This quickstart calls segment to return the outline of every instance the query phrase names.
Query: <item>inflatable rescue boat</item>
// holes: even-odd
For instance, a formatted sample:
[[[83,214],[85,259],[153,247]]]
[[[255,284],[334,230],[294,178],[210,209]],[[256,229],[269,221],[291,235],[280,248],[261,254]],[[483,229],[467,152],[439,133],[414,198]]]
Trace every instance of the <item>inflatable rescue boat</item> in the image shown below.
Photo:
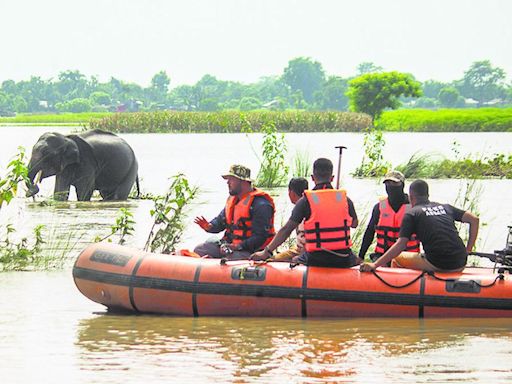
[[[89,246],[80,254],[73,268],[73,276],[77,287],[86,297],[113,310],[124,310],[141,313],[152,313],[185,316],[250,316],[273,317],[499,317],[512,317],[512,278],[509,268],[466,268],[462,273],[433,273],[397,268],[380,268],[374,273],[360,272],[358,268],[341,269],[300,266],[293,267],[289,263],[279,262],[256,264],[250,261],[227,261],[148,253],[127,247],[101,243]]]

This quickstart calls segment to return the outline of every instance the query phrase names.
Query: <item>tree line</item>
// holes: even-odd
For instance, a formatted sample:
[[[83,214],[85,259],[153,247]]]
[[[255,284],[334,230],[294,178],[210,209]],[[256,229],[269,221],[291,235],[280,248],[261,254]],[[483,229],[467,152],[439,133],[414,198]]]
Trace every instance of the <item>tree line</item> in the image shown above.
[[[327,75],[319,62],[307,57],[291,59],[281,75],[264,77],[252,84],[220,80],[209,74],[204,75],[195,85],[182,85],[171,88],[171,79],[165,71],[160,71],[152,77],[150,86],[146,87],[112,78],[107,82],[99,82],[95,76],[88,78],[77,70],[62,71],[56,79],[44,80],[34,75],[27,81],[4,80],[0,88],[0,115],[8,116],[18,113],[45,113],[172,110],[189,111],[249,110],[264,109],[276,110],[297,109],[319,111],[336,111],[359,110],[349,96],[354,93],[349,88],[364,86],[369,74],[384,74],[380,79],[393,78],[395,82],[397,74],[418,84],[420,89],[410,92],[405,91],[389,105],[383,107],[393,109],[400,105],[407,108],[455,108],[492,106],[499,107],[512,105],[512,84],[506,82],[505,70],[493,66],[489,60],[475,61],[465,72],[463,78],[447,83],[434,80],[416,82],[413,75],[394,72],[384,72],[383,68],[370,62],[360,63],[354,76],[348,78],[332,75]]]

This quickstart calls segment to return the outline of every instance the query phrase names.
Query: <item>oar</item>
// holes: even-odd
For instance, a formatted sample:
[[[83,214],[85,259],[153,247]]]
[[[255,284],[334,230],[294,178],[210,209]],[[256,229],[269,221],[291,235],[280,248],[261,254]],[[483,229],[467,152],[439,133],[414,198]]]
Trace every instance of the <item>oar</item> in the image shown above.
[[[339,189],[340,179],[341,165],[342,155],[343,149],[347,149],[347,147],[343,146],[337,146],[334,148],[339,149],[339,151],[338,168],[336,185],[336,189]]]

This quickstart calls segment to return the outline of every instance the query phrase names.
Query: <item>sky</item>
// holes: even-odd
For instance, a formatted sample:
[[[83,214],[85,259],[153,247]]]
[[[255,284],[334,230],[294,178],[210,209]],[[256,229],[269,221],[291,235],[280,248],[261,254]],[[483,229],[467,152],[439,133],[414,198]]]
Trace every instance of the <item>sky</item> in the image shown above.
[[[211,74],[219,79],[252,83],[264,76],[281,75],[290,60],[300,56],[312,58],[322,64],[326,74],[346,77],[355,75],[358,64],[371,61],[385,69],[411,73],[420,81],[431,79],[446,81],[459,80],[474,61],[487,60],[506,71],[508,80],[512,79],[512,0],[173,0],[0,0],[0,82],[10,79],[18,81],[38,76],[46,80],[57,77],[63,70],[78,70],[87,76],[96,76],[102,82],[114,78],[148,87],[154,74],[164,69],[171,79],[171,87],[183,84],[195,84],[204,74]]]

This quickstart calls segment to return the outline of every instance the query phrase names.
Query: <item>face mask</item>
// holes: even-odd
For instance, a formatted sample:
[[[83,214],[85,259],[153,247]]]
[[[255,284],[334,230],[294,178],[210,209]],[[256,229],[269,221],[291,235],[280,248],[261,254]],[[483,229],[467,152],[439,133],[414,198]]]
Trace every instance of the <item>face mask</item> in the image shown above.
[[[398,204],[398,206],[402,204],[405,198],[405,195],[403,189],[403,185],[395,186],[390,185],[386,185],[385,187],[390,203],[393,207],[394,209]]]

